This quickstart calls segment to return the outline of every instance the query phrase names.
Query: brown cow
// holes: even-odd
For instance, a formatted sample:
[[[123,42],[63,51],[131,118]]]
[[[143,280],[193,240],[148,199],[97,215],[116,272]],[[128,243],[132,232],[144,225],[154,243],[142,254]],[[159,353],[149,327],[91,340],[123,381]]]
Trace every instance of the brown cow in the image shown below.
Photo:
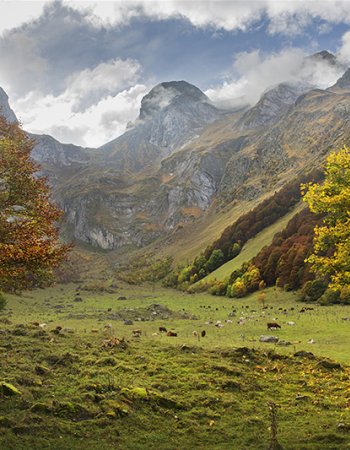
[[[173,337],[177,337],[177,333],[170,331],[168,331],[167,334],[167,336]]]
[[[276,322],[269,322],[271,323],[267,323],[267,330],[270,330],[274,329],[275,330],[279,328],[281,329],[281,326]]]
[[[201,335],[203,337],[207,336],[206,335],[206,331],[204,330],[202,330]]]

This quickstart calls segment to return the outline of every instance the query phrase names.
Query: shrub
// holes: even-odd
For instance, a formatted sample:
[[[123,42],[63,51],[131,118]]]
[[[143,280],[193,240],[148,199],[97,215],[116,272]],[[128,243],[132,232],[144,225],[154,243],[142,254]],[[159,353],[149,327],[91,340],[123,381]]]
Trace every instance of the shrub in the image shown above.
[[[326,289],[326,290],[323,294],[319,299],[320,304],[324,305],[340,303],[340,292],[338,291],[333,290],[329,289]]]
[[[304,301],[315,301],[319,299],[325,293],[327,286],[327,284],[325,280],[321,279],[317,279],[315,280],[306,282],[303,287],[302,289],[301,296],[301,300]]]

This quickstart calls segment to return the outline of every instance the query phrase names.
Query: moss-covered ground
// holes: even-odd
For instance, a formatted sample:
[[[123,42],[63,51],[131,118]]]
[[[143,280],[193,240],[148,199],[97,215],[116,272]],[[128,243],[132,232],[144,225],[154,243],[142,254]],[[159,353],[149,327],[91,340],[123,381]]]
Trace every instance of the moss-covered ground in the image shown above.
[[[284,449],[350,449],[350,352],[350,321],[344,319],[350,316],[350,306],[322,307],[297,303],[293,294],[269,290],[265,307],[259,304],[255,295],[240,301],[199,294],[193,296],[159,288],[116,286],[108,292],[85,291],[84,286],[70,285],[8,297],[8,307],[0,316],[0,449],[7,449],[187,449],[268,449],[270,444],[269,400],[278,404],[278,440]],[[274,335],[292,344],[283,346],[258,342],[261,335]],[[266,323],[275,318],[282,328],[277,331],[266,331]],[[169,337],[159,331],[160,325],[178,333],[178,337]],[[131,337],[134,329],[141,329],[141,338]],[[206,337],[192,335],[204,330]],[[132,325],[123,324],[125,319],[134,321]],[[16,388],[19,392],[12,392],[8,386]],[[214,326],[219,319],[222,328]],[[304,306],[312,309],[300,312]]]

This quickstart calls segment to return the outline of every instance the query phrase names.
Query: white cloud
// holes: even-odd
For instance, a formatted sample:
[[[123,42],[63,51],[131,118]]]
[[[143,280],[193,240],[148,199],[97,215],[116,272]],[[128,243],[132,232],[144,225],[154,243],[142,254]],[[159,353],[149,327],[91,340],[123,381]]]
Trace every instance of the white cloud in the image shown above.
[[[142,97],[147,93],[146,85],[136,83],[139,76],[140,66],[137,61],[128,59],[126,60],[113,60],[106,63],[102,63],[93,69],[87,69],[69,77],[66,81],[66,91],[57,95],[44,95],[39,90],[31,92],[25,96],[14,101],[12,105],[25,129],[31,132],[49,134],[63,142],[93,147],[101,145],[123,133],[129,121],[135,120],[138,114]]]
[[[274,86],[282,82],[298,82],[307,83],[320,88],[326,88],[333,84],[343,74],[343,69],[338,66],[333,66],[322,60],[314,60],[306,59],[302,49],[292,48],[287,49],[275,54],[263,55],[257,50],[250,52],[244,52],[236,55],[233,65],[231,78],[229,77],[219,86],[209,89],[205,92],[212,101],[219,106],[224,107],[237,107],[245,105],[253,105],[259,100],[261,93]]]
[[[6,0],[0,0],[0,35],[5,31],[10,29],[16,27],[20,26],[26,22],[37,19],[41,15],[43,11],[44,6],[46,2],[44,1],[34,1],[24,0],[20,1]]]
[[[156,19],[181,18],[188,19],[195,27],[211,27],[230,31],[237,30],[245,30],[264,17],[269,20],[269,29],[271,33],[298,34],[315,18],[332,23],[350,23],[350,15],[349,0],[254,0],[206,0],[202,1],[194,0],[134,0],[102,1],[80,0],[61,0],[64,5],[86,13],[93,25],[98,26],[124,25],[134,17],[148,17]],[[52,3],[53,0],[36,1],[24,0],[0,0],[1,13],[0,18],[0,34],[5,30],[20,26],[24,23],[38,18],[42,14],[44,3]]]
[[[40,56],[40,52],[38,48],[37,41],[32,37],[22,34],[11,34],[6,41],[0,39],[0,58],[1,62],[0,81],[0,85],[10,92],[11,86],[22,87],[25,89],[28,79],[33,80],[34,87],[44,77],[47,67],[47,61]]]
[[[131,59],[124,60],[118,59],[102,63],[92,69],[86,69],[76,74],[73,74],[66,79],[67,93],[73,101],[73,111],[77,112],[81,110],[83,111],[103,98],[134,84],[139,79],[141,68],[140,64],[136,61]]]
[[[230,31],[237,30],[245,30],[264,16],[270,21],[269,27],[270,33],[299,34],[308,26],[312,19],[316,18],[334,23],[350,23],[350,9],[348,0],[315,0],[311,1],[299,0],[254,0],[250,1],[242,0],[209,0],[205,1],[191,0],[127,0],[115,2],[71,1],[66,0],[65,3],[80,10],[89,11],[90,21],[96,25],[118,25],[127,23],[133,17],[145,16],[156,19],[183,18],[189,20],[195,27],[211,27]]]
[[[342,37],[342,42],[341,46],[338,51],[337,56],[339,60],[345,64],[350,64],[350,32],[346,32]]]

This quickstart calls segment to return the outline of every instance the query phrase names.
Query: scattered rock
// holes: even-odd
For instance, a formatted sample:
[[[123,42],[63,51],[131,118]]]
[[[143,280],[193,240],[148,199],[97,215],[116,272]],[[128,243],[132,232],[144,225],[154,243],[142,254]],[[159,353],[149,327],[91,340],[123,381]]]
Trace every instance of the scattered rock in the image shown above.
[[[315,355],[311,352],[309,352],[301,350],[302,351],[298,351],[295,353],[294,354],[295,357],[302,357],[310,359],[315,359]]]
[[[124,325],[133,325],[133,321],[130,319],[125,319],[124,321]]]
[[[259,342],[268,343],[277,343],[279,340],[279,338],[275,336],[271,336],[261,335],[259,339]]]
[[[332,361],[326,360],[321,360],[323,361],[319,361],[316,365],[316,367],[321,368],[328,370],[343,370],[343,368],[340,363],[337,363]]]
[[[301,401],[308,400],[311,398],[307,395],[297,395],[295,398],[296,401]]]
[[[283,340],[279,340],[277,343],[278,346],[289,346],[293,344],[289,341]]]
[[[120,296],[119,295],[118,300],[126,300],[128,299],[124,296]]]

